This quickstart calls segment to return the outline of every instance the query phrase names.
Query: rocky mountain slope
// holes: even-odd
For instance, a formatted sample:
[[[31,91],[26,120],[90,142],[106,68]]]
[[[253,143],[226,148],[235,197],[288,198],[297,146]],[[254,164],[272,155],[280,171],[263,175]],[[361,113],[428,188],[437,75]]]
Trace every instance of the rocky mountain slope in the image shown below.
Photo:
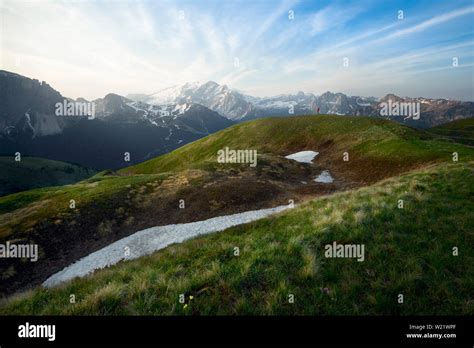
[[[246,98],[245,96],[238,92],[230,89],[225,85],[220,85],[212,81],[202,84],[197,82],[189,83],[179,86],[175,86],[161,90],[156,93],[149,95],[130,96],[131,98],[135,97],[138,100],[153,104],[182,103],[197,103],[205,106],[213,110],[230,119],[235,120],[241,119],[252,111],[254,107]]]
[[[61,119],[55,116],[55,103],[62,102],[63,98],[60,93],[55,90],[46,83],[35,79],[31,79],[17,74],[0,70],[0,136],[9,136],[13,137],[21,135],[25,135],[30,137],[50,135],[61,133],[62,129],[64,125]]]
[[[233,122],[204,106],[194,103],[186,102],[161,105],[152,105],[134,101],[115,94],[109,94],[104,97],[90,102],[82,98],[75,100],[63,97],[60,93],[45,83],[16,74],[0,70],[0,85],[2,93],[0,97],[0,147],[2,155],[12,155],[17,152],[28,155],[72,162],[98,169],[115,168],[136,163],[166,152],[231,125]],[[74,107],[84,105],[90,108],[91,114],[77,113],[77,111],[86,111]],[[130,153],[130,161],[125,160],[126,153]],[[58,104],[65,105],[62,109],[58,109]],[[72,114],[67,113],[71,105]]]

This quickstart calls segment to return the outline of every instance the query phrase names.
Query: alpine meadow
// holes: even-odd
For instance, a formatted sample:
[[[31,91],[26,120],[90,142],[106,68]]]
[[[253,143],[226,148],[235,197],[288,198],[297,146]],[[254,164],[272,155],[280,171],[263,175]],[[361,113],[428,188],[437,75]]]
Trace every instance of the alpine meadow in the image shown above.
[[[0,0],[0,328],[0,345],[71,344],[219,343],[296,344],[472,344],[474,319],[474,8],[471,0],[440,1],[312,0],[208,0],[34,1]]]

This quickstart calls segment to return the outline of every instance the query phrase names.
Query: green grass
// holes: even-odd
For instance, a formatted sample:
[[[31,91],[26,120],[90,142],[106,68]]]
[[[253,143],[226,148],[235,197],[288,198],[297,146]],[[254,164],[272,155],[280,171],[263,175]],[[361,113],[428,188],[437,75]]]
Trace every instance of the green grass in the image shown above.
[[[431,133],[438,136],[442,139],[456,142],[472,146],[474,145],[474,118],[468,118],[454,121],[440,126],[434,127],[428,130]]]
[[[4,220],[0,222],[0,237],[4,239],[16,231],[23,231],[27,230],[37,222],[45,218],[54,216],[60,214],[66,214],[72,211],[69,207],[71,199],[75,200],[78,209],[92,202],[96,203],[101,203],[106,205],[115,197],[151,182],[158,182],[166,178],[169,175],[163,174],[127,176],[107,175],[100,174],[78,183],[69,185],[36,189],[5,196],[0,198],[0,214],[3,214]]]
[[[0,308],[0,314],[135,315],[244,314],[251,315],[402,314],[446,314],[457,315],[474,313],[474,162],[468,163],[440,164],[389,179],[372,186],[319,198],[276,216],[169,247],[150,256],[118,264],[82,279],[77,279],[53,289],[37,289],[4,302]],[[324,257],[324,246],[334,241],[341,243],[363,243],[365,247],[365,262],[358,262],[354,259],[328,259]],[[186,309],[177,301],[181,293],[194,296]],[[295,304],[288,303],[288,294],[295,294]],[[404,209],[397,209],[398,199],[404,199]],[[400,293],[404,295],[404,304],[399,304],[396,298]],[[70,294],[76,295],[76,304],[69,304]],[[234,247],[240,247],[240,256],[233,256]],[[453,256],[452,249],[457,245],[460,256]]]
[[[474,158],[474,149],[453,143],[437,140],[435,136],[390,121],[366,117],[320,116],[261,119],[239,124],[185,146],[167,154],[131,167],[125,168],[116,173],[105,171],[81,182],[63,186],[40,188],[0,197],[0,238],[4,239],[29,230],[42,220],[59,218],[63,214],[70,214],[69,201],[74,199],[78,208],[84,207],[93,202],[98,202],[105,205],[120,199],[128,191],[165,178],[181,171],[195,168],[213,172],[219,165],[215,162],[217,151],[227,146],[233,149],[257,149],[260,154],[284,155],[301,150],[313,150],[320,151],[317,162],[349,181],[353,180],[366,184],[430,163],[451,161],[453,152],[458,152],[460,160],[464,162]],[[342,160],[342,152],[350,152],[350,166],[345,165]]]
[[[5,240],[24,236],[45,221],[55,222],[70,213],[69,200],[76,200],[75,218],[88,219],[87,210],[113,211],[127,200],[133,205],[133,192],[146,200],[149,188],[171,176],[190,169],[201,169],[212,172],[220,166],[216,163],[216,152],[227,146],[234,149],[255,149],[271,158],[303,150],[321,151],[317,163],[349,181],[357,179],[358,186],[416,169],[416,171],[371,186],[318,199],[281,215],[167,248],[150,256],[101,271],[88,278],[73,281],[55,289],[38,289],[7,301],[0,309],[0,314],[149,314],[157,315],[214,314],[472,314],[474,286],[473,261],[473,169],[474,149],[452,142],[436,134],[412,129],[390,121],[364,117],[322,116],[306,116],[286,118],[263,119],[236,125],[149,161],[114,172],[106,171],[75,184],[37,189],[0,197],[0,239]],[[334,240],[343,243],[365,243],[367,260],[361,263],[354,260],[323,258],[323,247]],[[177,301],[180,293],[195,296],[186,309]],[[404,293],[405,303],[401,306],[395,301],[398,293]],[[342,152],[349,152],[351,158],[347,166],[342,160]],[[456,258],[450,253],[453,246],[460,246],[460,255]],[[459,152],[459,164],[452,164],[452,152]],[[396,208],[398,199],[405,199],[405,210]],[[69,304],[70,293],[76,294],[79,303]],[[286,299],[291,292],[297,301],[290,305]],[[237,245],[242,255],[236,258],[232,253]],[[260,157],[258,165],[263,165],[266,157]],[[191,185],[201,185],[198,177]]]
[[[41,187],[64,185],[80,181],[95,174],[95,170],[85,168],[81,166],[59,161],[45,159],[32,157],[22,157],[21,162],[16,162],[13,156],[0,156],[0,196]]]
[[[391,121],[367,117],[331,116],[317,115],[319,116],[307,116],[261,119],[236,125],[182,147],[170,153],[121,170],[125,174],[146,174],[175,171],[191,168],[211,168],[216,163],[217,151],[227,146],[232,149],[256,149],[261,153],[271,153],[279,155],[286,155],[292,152],[306,149],[320,151],[327,161],[341,160],[343,152],[349,152],[354,163],[366,163],[384,161],[389,157],[390,161],[385,166],[398,167],[448,159],[453,151],[457,151],[463,156],[474,158],[472,150],[458,145],[438,141],[429,133],[416,130]]]

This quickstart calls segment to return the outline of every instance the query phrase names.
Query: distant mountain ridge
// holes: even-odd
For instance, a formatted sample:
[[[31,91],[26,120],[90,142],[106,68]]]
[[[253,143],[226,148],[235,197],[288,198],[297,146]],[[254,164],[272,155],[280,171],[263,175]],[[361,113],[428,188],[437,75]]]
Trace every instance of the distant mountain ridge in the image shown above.
[[[197,103],[205,106],[232,120],[242,119],[242,115],[246,115],[253,110],[253,105],[248,101],[244,95],[236,91],[230,89],[225,85],[220,85],[213,81],[209,81],[203,84],[196,82],[187,83],[181,86],[174,86],[163,89],[155,93],[148,95],[129,95],[130,98],[151,104],[186,103]]]
[[[188,102],[160,105],[153,105],[134,101],[119,95],[111,93],[93,101],[95,114],[91,116],[56,116],[56,103],[89,103],[83,98],[73,99],[64,97],[46,83],[6,71],[0,71],[0,85],[2,92],[0,99],[0,144],[1,154],[10,155],[19,152],[26,155],[72,162],[96,169],[117,168],[139,162],[167,152],[195,140],[232,125],[233,122],[202,105]],[[125,152],[130,153],[130,162],[123,161]]]
[[[0,70],[0,135],[9,135],[14,136],[22,133],[31,136],[38,136],[51,135],[60,133],[64,125],[61,119],[54,115],[55,108],[54,105],[58,102],[62,102],[63,98],[60,93],[55,90],[46,83],[35,79],[31,79],[17,74]]]
[[[149,95],[130,95],[126,97],[111,93],[102,98],[89,102],[83,98],[71,99],[64,96],[46,83],[10,72],[0,70],[0,154],[9,155],[19,152],[25,155],[72,162],[96,169],[119,168],[143,161],[165,153],[238,122],[271,116],[287,116],[324,114],[384,117],[416,128],[427,128],[474,116],[474,103],[442,99],[414,98],[403,98],[390,94],[381,99],[350,96],[340,93],[327,92],[319,96],[303,92],[264,98],[249,96],[212,81],[201,84],[197,82],[171,87]],[[414,103],[419,107],[421,115],[418,119],[391,114],[383,116],[381,112],[381,104],[388,103]],[[94,104],[94,117],[56,115],[57,103]],[[124,161],[124,153],[130,153],[130,161]]]
[[[347,115],[384,117],[381,113],[381,103],[388,101],[403,103],[419,103],[421,116],[418,120],[393,115],[385,117],[417,128],[428,128],[459,119],[474,117],[474,103],[443,99],[399,97],[393,94],[388,94],[384,97],[379,99],[372,97],[348,96],[342,93],[326,92],[319,96],[301,91],[296,94],[289,94],[263,98],[246,95],[231,89],[225,85],[220,85],[212,80],[202,84],[198,82],[188,83],[181,86],[170,87],[149,95],[141,94],[132,94],[127,97],[131,99],[152,104],[181,103],[185,102],[201,104],[234,121],[244,121],[261,117],[321,114]]]

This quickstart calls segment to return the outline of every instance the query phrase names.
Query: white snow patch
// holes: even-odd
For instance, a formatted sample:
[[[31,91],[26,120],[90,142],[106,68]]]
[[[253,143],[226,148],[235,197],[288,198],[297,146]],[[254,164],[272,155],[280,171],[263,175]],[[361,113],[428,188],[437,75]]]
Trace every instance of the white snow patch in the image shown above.
[[[200,235],[204,235],[225,230],[230,227],[251,222],[288,209],[289,205],[277,206],[279,207],[251,211],[235,214],[217,217],[201,221],[182,224],[176,224],[154,227],[139,231],[129,236],[119,240],[79,260],[61,271],[54,274],[41,284],[46,287],[52,287],[63,282],[68,281],[76,277],[83,277],[91,273],[95,270],[104,268],[115,264],[126,259],[135,259],[152,253],[175,243],[181,243],[189,239]],[[126,257],[126,251],[130,252]]]
[[[173,103],[176,98],[181,94],[183,87],[184,86],[170,86],[172,87],[165,88],[151,95],[150,94],[150,99],[149,101],[151,104],[158,105],[162,104]]]
[[[185,104],[177,104],[173,110],[172,111],[173,113],[176,112],[181,115],[182,114],[183,114],[190,109],[191,105],[192,104],[183,103]]]
[[[292,101],[270,100],[266,101],[265,101],[263,101],[258,104],[259,107],[268,108],[287,108],[291,106],[291,105],[296,106],[298,102]]]
[[[126,105],[131,107],[136,111],[142,111],[146,113],[146,111],[140,108],[135,105],[137,103],[135,102],[128,102],[130,103],[125,103]]]
[[[166,136],[165,140],[170,140],[170,138],[172,134],[172,128],[169,128],[169,133],[167,137]]]
[[[300,152],[294,153],[287,156],[285,156],[285,158],[294,160],[298,162],[305,163],[312,163],[313,159],[319,154],[319,152],[311,151],[302,151]]]
[[[28,112],[25,112],[26,122],[29,128],[31,129],[33,133],[33,137],[35,137],[36,133],[34,128],[31,123],[31,118]]]
[[[334,180],[330,174],[328,170],[323,170],[318,177],[314,179],[314,181],[322,183],[332,183]]]

